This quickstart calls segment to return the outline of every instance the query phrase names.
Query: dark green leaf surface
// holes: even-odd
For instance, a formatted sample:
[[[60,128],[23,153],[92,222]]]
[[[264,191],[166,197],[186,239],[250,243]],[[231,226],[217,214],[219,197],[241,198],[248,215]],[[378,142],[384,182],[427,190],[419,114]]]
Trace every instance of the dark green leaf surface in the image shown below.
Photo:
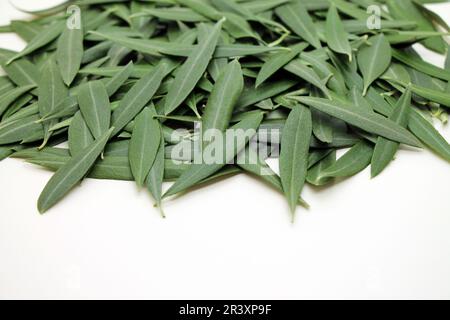
[[[83,31],[79,28],[70,28],[67,26],[65,26],[60,37],[58,41],[56,55],[62,78],[67,86],[70,86],[77,74],[80,68],[83,57],[84,50],[83,47]]]
[[[413,146],[420,146],[420,142],[405,129],[392,121],[381,116],[375,113],[369,113],[351,105],[346,105],[320,98],[304,97],[297,97],[293,99],[312,107],[364,130],[384,137],[396,141]]]
[[[223,21],[219,21],[211,31],[207,38],[201,43],[198,46],[189,56],[185,63],[180,68],[177,73],[175,80],[171,88],[167,94],[164,107],[165,113],[167,115],[171,113],[188,97],[203,74],[206,70],[212,58],[218,42]]]
[[[375,147],[374,153],[372,159],[372,177],[375,177],[381,173],[394,158],[400,144],[382,137],[379,137]],[[411,105],[411,91],[408,89],[400,99],[391,116],[390,119],[401,126],[406,128],[408,124],[409,120],[409,116]]]
[[[57,171],[47,184],[40,196],[38,202],[38,208],[41,213],[45,213],[67,194],[75,185],[81,181],[95,162],[102,152],[110,136],[113,129],[111,129],[103,135],[103,136],[81,152],[78,155],[74,156]]]
[[[142,187],[152,167],[158,152],[161,141],[161,128],[158,120],[153,117],[157,115],[154,107],[146,107],[136,118],[134,127],[130,142],[129,155],[131,170],[139,187]]]
[[[312,130],[312,122],[310,110],[302,105],[298,105],[292,109],[283,130],[282,146],[286,146],[281,150],[280,159],[280,174],[284,192],[288,201],[292,213],[294,213],[302,190],[306,179],[308,164],[308,154]]]
[[[78,93],[78,103],[82,114],[94,138],[97,139],[105,133],[109,129],[111,120],[111,108],[110,103],[106,89],[102,82],[98,81],[92,81],[83,85]]]

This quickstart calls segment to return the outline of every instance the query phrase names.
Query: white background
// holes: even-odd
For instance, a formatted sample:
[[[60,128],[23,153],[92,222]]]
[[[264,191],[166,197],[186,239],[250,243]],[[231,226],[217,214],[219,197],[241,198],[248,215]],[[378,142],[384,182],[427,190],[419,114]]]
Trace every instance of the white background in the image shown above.
[[[133,183],[86,180],[58,205],[44,216],[38,215],[36,201],[51,173],[18,160],[10,159],[0,162],[0,298],[107,298],[204,299],[423,298],[450,298],[450,241],[449,164],[427,151],[402,150],[393,164],[378,178],[371,180],[369,170],[357,176],[325,190],[307,188],[303,194],[313,207],[308,211],[299,208],[295,225],[290,223],[289,210],[283,197],[250,176],[237,176],[164,204],[168,219],[161,219],[148,193],[138,191]],[[0,25],[27,16],[13,9],[6,0],[0,0]],[[16,36],[0,33],[0,47],[20,50],[24,45]],[[450,5],[435,5],[436,11],[450,21]],[[426,53],[426,58],[442,65],[443,58]],[[448,128],[442,131],[450,139]]]

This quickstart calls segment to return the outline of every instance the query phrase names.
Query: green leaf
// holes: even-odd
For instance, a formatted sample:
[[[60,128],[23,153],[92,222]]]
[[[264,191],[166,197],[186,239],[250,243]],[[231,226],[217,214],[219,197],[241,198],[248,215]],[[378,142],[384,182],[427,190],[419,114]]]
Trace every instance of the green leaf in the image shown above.
[[[278,81],[266,82],[257,87],[256,89],[254,85],[246,86],[237,104],[237,109],[244,109],[257,103],[280,94],[288,90],[298,83],[290,79],[283,79]]]
[[[414,134],[418,138],[428,147],[442,157],[448,161],[450,161],[450,145],[440,133],[434,128],[432,124],[425,119],[419,112],[413,109],[410,115],[409,124],[409,128]]]
[[[360,69],[364,79],[364,86],[363,95],[365,96],[370,85],[384,73],[390,65],[392,56],[391,52],[391,48],[388,42],[383,34],[382,34],[369,38],[370,46],[366,46],[360,49],[357,55],[358,65]]]
[[[25,48],[25,49],[8,60],[7,64],[10,64],[16,60],[28,55],[43,47],[48,44],[54,40],[60,35],[63,30],[64,26],[66,23],[65,19],[62,21],[58,21],[44,29],[41,34],[31,40]]]
[[[284,52],[276,53],[267,60],[262,67],[257,77],[255,86],[257,87],[259,86],[270,77],[282,68],[292,60],[296,58],[307,46],[305,43],[301,43],[292,47],[290,52]]]
[[[243,137],[237,137],[238,139],[233,138],[225,140],[225,145],[222,150],[233,150],[233,152],[226,152],[226,154],[223,163],[213,164],[194,164],[185,172],[182,175],[170,189],[162,196],[165,198],[172,196],[185,191],[222,169],[225,165],[233,160],[235,156],[241,152],[246,146],[249,141],[254,135],[246,135]],[[256,130],[259,126],[263,118],[263,113],[251,113],[240,122],[231,128],[235,133],[243,130],[256,133]]]
[[[179,68],[174,82],[167,94],[164,107],[165,114],[168,115],[178,108],[181,104],[190,94],[206,70],[212,58],[218,42],[223,21],[223,20],[217,23],[208,36],[189,56],[185,63]]]
[[[325,82],[320,79],[320,78],[314,70],[306,65],[299,59],[295,59],[286,65],[284,69],[293,74],[299,77],[318,88],[328,97],[329,95],[329,91],[325,85]]]
[[[408,131],[394,122],[382,116],[375,113],[370,113],[350,104],[345,105],[339,102],[327,100],[322,98],[304,97],[291,97],[293,99],[326,113],[333,117],[337,118],[366,131],[372,133],[382,136],[388,139],[392,140],[416,147],[421,145],[419,141]]]
[[[386,3],[388,7],[390,14],[396,19],[406,20],[413,21],[418,24],[418,30],[423,31],[436,31],[437,29],[430,18],[425,16],[424,12],[419,10],[419,8],[410,0],[404,0],[400,1],[392,0],[388,0]],[[442,37],[434,37],[422,41],[422,44],[428,48],[442,54],[445,52],[445,42]]]
[[[102,152],[114,128],[111,128],[110,130],[79,154],[73,157],[59,169],[46,185],[39,198],[38,203],[38,208],[40,213],[44,213],[47,211],[63,198],[77,183],[79,183],[88,172]]]
[[[311,110],[312,116],[313,132],[315,137],[321,141],[325,143],[333,143],[333,119],[327,114],[317,110]]]
[[[82,85],[78,94],[78,101],[81,112],[94,138],[97,139],[105,133],[109,129],[111,121],[111,108],[109,98],[105,87],[101,81],[92,81]]]
[[[68,90],[62,79],[57,64],[52,57],[43,67],[43,74],[47,74],[39,80],[38,92],[39,96],[38,97],[39,112],[42,118],[43,117],[55,111],[62,101],[68,97]],[[41,147],[45,146],[52,133],[48,129],[56,123],[55,119],[44,123],[44,129],[45,133],[44,140]]]
[[[80,111],[78,111],[75,115],[70,124],[68,131],[68,139],[70,154],[74,156],[80,153],[94,142],[94,138],[91,133]]]
[[[8,65],[2,64],[3,69],[11,80],[11,81],[20,86],[27,86],[31,85],[33,86],[37,86],[41,77],[40,77],[38,69],[28,60],[24,58],[17,60]]]
[[[348,34],[346,31],[335,6],[331,5],[327,15],[326,24],[325,36],[327,41],[328,46],[334,51],[338,53],[344,54],[348,56],[351,62],[353,54],[348,38]]]
[[[146,183],[148,189],[152,195],[156,202],[156,205],[161,208],[162,194],[163,183],[164,179],[165,163],[165,143],[162,133],[161,135],[161,140],[158,151],[156,155],[155,159],[148,175]]]
[[[218,130],[222,132],[228,128],[234,108],[242,92],[244,85],[244,80],[241,67],[238,61],[234,60],[225,67],[215,85],[208,100],[202,120],[202,129],[204,133],[208,133],[209,130]]]
[[[450,81],[450,71],[436,66],[424,61],[418,57],[414,56],[414,55],[407,51],[401,51],[397,49],[392,49],[392,54],[393,58],[419,71],[429,75],[433,77],[447,81]]]
[[[112,113],[112,125],[116,128],[112,135],[115,135],[121,131],[148,103],[152,98],[160,86],[162,81],[165,77],[167,72],[166,64],[163,61],[145,76],[137,82],[135,84],[127,93],[121,101],[117,109]]]
[[[16,143],[20,142],[26,139],[31,136],[33,136],[38,133],[43,135],[43,127],[41,123],[36,123],[39,119],[39,115],[33,115],[15,121],[11,121],[5,124],[0,127],[0,145]]]
[[[450,93],[448,92],[444,92],[427,88],[423,87],[413,84],[409,85],[409,87],[412,92],[424,98],[450,108]],[[402,84],[402,85],[407,86],[407,84],[403,83]]]
[[[18,87],[11,90],[1,95],[0,96],[0,116],[5,112],[12,103],[35,87],[36,86],[30,85],[32,86],[28,85],[29,86]]]
[[[380,174],[389,164],[393,160],[398,149],[399,145],[398,143],[387,139],[383,137],[379,137],[377,142],[375,148],[371,163],[372,163],[371,173],[373,178]],[[390,119],[399,125],[406,128],[408,126],[409,118],[409,113],[411,106],[411,91],[407,90],[400,99],[390,117]]]
[[[192,10],[187,8],[175,7],[170,8],[147,8],[141,11],[143,12],[134,16],[143,16],[147,15],[153,17],[157,17],[166,20],[178,21],[187,22],[204,22],[208,21],[208,19]]]
[[[24,40],[27,42],[29,42],[37,36],[42,32],[42,28],[39,24],[27,21],[23,21],[15,20],[16,21],[11,21],[11,29],[16,33]]]
[[[284,192],[288,201],[292,213],[294,214],[298,201],[306,179],[308,164],[308,156],[309,148],[312,132],[312,122],[310,110],[304,106],[298,105],[292,109],[286,122],[284,129],[281,143],[282,147],[280,157],[280,174]]]
[[[130,61],[125,67],[118,72],[110,79],[105,83],[105,86],[109,97],[110,97],[115,94],[124,83],[128,80],[131,75],[133,71],[134,66],[132,61]]]
[[[7,158],[14,153],[12,149],[8,147],[0,147],[0,161],[2,161]]]
[[[373,152],[373,148],[368,142],[362,141],[353,147],[332,165],[322,171],[318,178],[318,179],[333,178],[344,178],[353,176],[362,171],[370,164]]]
[[[307,178],[307,182],[315,186],[323,186],[331,182],[333,178],[329,177],[323,176],[323,172],[328,168],[332,166],[336,163],[336,151],[334,150],[330,152],[329,151],[326,157],[321,160],[308,171]]]
[[[321,48],[320,41],[313,22],[309,14],[301,2],[299,0],[293,4],[289,4],[283,5],[274,10],[276,13],[285,24],[295,33],[313,46],[318,49]]]
[[[60,37],[59,38],[57,46],[56,55],[57,62],[59,66],[62,78],[67,86],[70,86],[77,74],[80,68],[84,50],[83,45],[83,32],[81,29],[71,28],[65,26]]]
[[[158,120],[153,117],[157,114],[154,107],[145,107],[135,120],[135,124],[130,142],[129,153],[130,164],[133,175],[139,187],[142,187],[151,169],[157,155],[161,140],[161,128]]]

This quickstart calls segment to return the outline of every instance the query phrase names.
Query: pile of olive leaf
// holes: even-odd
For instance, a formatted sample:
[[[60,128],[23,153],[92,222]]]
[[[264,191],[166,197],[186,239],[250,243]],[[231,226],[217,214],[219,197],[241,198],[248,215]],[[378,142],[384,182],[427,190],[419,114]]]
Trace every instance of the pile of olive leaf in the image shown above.
[[[450,29],[441,18],[424,7],[424,3],[446,1],[392,0],[132,0],[74,0],[47,11],[35,12],[33,21],[12,21],[10,25],[0,27],[1,33],[14,32],[27,42],[25,49],[19,52],[0,49],[0,63],[6,75],[0,77],[0,160],[10,156],[56,171],[39,198],[38,207],[42,213],[51,208],[84,178],[120,180],[135,180],[139,186],[147,188],[159,207],[163,198],[185,192],[196,186],[238,173],[251,173],[286,196],[293,212],[298,204],[306,205],[300,197],[305,182],[318,187],[357,174],[370,165],[374,178],[394,159],[400,144],[427,149],[450,162],[450,146],[433,126],[433,121],[446,122],[450,105],[450,57],[444,69],[424,62],[411,46],[417,43],[443,55],[448,51],[446,36]],[[192,158],[185,154],[174,158],[173,148],[193,140],[193,123],[201,121],[204,129],[229,129],[282,130],[281,141],[269,135],[267,143],[281,144],[279,176],[268,167],[265,157],[256,162],[242,161],[235,165],[215,164],[192,164]],[[247,139],[236,145],[224,164],[237,157],[251,157]],[[376,21],[366,9],[374,4],[380,7],[381,28],[369,30],[367,21]],[[162,187],[164,181],[176,181],[163,196]],[[337,159],[336,150],[350,148],[341,158]],[[59,147],[68,141],[68,148]]]

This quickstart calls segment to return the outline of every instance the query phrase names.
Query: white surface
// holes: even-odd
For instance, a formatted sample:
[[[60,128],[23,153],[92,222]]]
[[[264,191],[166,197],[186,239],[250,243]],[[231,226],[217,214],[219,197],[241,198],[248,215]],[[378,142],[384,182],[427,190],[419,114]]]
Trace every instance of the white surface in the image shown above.
[[[286,202],[282,196],[250,177],[238,176],[167,203],[164,208],[169,218],[162,220],[146,192],[139,193],[133,183],[87,180],[61,203],[44,216],[37,214],[36,199],[52,174],[17,160],[8,159],[0,164],[0,298],[92,298],[209,299],[394,298],[450,298],[450,241],[449,164],[429,152],[401,151],[396,160],[379,178],[371,181],[369,171],[326,190],[305,189],[304,196],[313,208],[308,211],[299,208],[297,222],[291,225]],[[0,0],[0,24],[24,16]],[[1,47],[20,49],[23,44],[11,35],[0,35]],[[449,6],[437,6],[439,12],[450,22]],[[447,127],[445,134],[449,139],[450,133]]]

